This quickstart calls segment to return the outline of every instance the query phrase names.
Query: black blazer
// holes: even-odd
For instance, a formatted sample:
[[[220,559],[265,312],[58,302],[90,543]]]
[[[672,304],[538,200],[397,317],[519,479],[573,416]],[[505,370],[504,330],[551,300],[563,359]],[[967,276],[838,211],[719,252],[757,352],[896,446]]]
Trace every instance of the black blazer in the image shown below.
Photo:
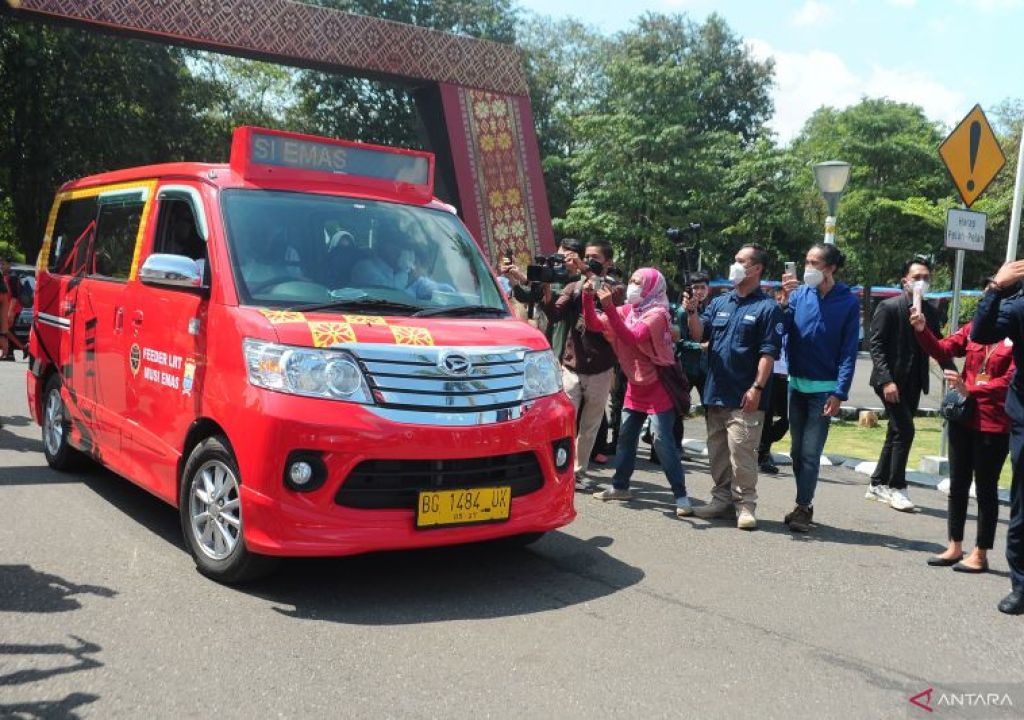
[[[928,393],[929,387],[928,357],[917,341],[914,330],[909,321],[910,300],[904,292],[898,296],[879,302],[872,319],[870,333],[870,352],[873,364],[869,385],[877,389],[893,381],[899,387],[905,386],[910,379],[918,357],[919,381],[923,393]],[[937,309],[928,302],[923,302],[922,309],[927,325],[937,337],[941,336],[941,321]],[[955,369],[953,362],[939,363],[945,369]]]

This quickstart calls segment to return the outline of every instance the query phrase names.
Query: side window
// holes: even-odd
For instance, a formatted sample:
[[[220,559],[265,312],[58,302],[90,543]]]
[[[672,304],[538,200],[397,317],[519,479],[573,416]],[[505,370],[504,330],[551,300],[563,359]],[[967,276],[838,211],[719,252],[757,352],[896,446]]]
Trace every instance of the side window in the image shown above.
[[[93,258],[86,270],[88,274],[102,276],[120,280],[127,280],[130,274],[144,203],[136,201],[102,203],[97,221]]]
[[[153,252],[185,256],[198,261],[206,261],[206,244],[200,236],[191,203],[185,200],[174,198],[161,198],[160,203],[159,218]]]
[[[97,217],[98,199],[94,196],[65,201],[60,204],[53,232],[47,264],[47,269],[53,273],[73,273],[84,264],[88,245],[91,241],[91,232],[86,232]]]

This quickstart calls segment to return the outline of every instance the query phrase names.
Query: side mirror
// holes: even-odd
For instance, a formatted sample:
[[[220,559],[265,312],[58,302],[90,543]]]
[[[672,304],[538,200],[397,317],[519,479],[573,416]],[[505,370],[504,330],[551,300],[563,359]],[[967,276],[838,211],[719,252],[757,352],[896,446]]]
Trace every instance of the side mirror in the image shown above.
[[[139,271],[139,279],[144,283],[150,285],[197,290],[203,289],[204,261],[197,261],[185,256],[159,253],[150,255],[145,261]]]

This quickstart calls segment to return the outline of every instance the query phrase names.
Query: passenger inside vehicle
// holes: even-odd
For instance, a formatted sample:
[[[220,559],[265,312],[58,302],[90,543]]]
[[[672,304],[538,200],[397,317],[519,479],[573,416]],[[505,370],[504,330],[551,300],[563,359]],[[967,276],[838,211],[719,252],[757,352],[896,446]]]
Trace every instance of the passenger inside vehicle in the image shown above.
[[[426,275],[421,264],[417,262],[416,246],[396,217],[381,214],[377,219],[372,238],[372,253],[356,264],[352,271],[350,284],[364,288],[379,287],[400,290],[418,299],[430,299],[436,290],[455,292],[450,285],[438,283]]]

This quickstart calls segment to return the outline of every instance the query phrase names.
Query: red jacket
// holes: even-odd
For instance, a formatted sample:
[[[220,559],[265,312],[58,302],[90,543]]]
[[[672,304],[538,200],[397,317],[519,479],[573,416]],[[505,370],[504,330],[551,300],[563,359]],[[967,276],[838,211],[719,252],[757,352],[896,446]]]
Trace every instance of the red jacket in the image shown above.
[[[1005,411],[1007,391],[1015,370],[1012,342],[1008,339],[993,345],[983,345],[970,340],[971,322],[950,336],[939,341],[927,327],[921,332],[915,333],[919,343],[928,354],[940,362],[949,361],[955,357],[966,357],[961,375],[970,394],[976,400],[977,410],[969,424],[972,429],[996,433],[1009,433],[1010,421]],[[988,382],[979,384],[976,379],[983,366],[990,377]]]

